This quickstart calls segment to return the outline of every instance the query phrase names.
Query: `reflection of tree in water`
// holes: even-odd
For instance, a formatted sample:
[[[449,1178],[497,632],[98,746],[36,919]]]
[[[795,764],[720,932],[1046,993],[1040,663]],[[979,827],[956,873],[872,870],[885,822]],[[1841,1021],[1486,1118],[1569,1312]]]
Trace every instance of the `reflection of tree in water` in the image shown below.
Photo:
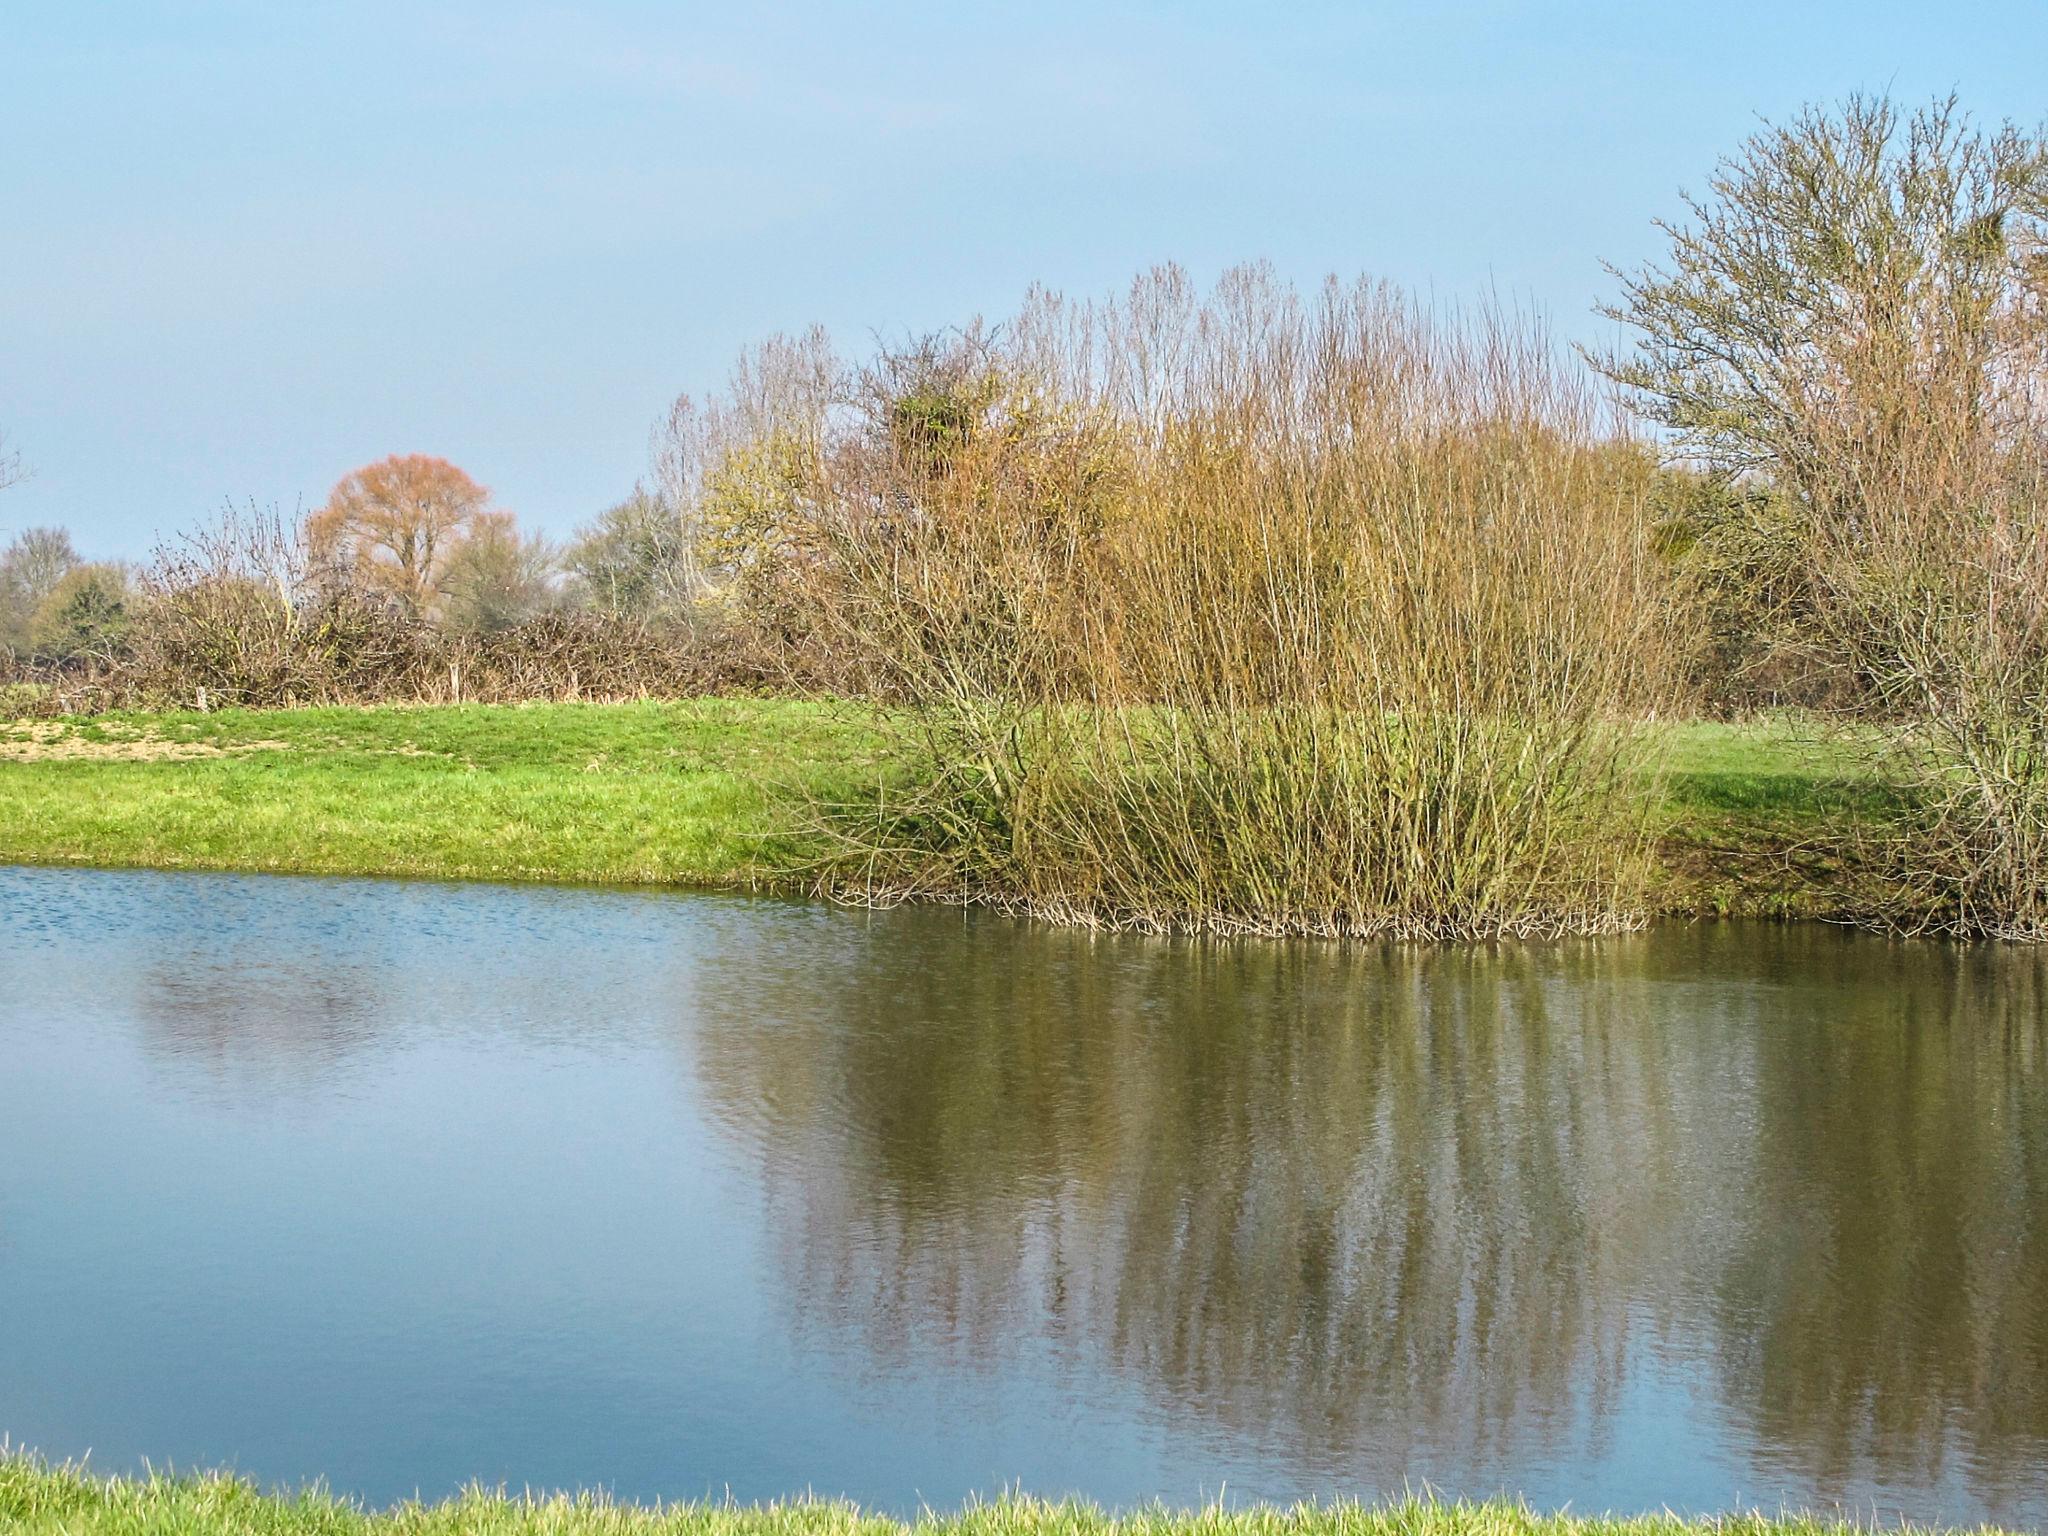
[[[1407,951],[1158,943],[918,918],[878,925],[783,973],[757,954],[697,978],[701,1071],[714,1109],[759,1154],[798,1323],[853,1332],[865,1357],[908,1367],[929,1355],[986,1364],[1047,1348],[1110,1365],[1172,1409],[1319,1465],[1365,1456],[1394,1469],[1455,1460],[1476,1475],[1569,1448],[1598,1451],[1638,1342],[1660,1360],[1707,1357],[1737,1447],[1760,1436],[1770,1464],[1808,1478],[1896,1473],[1955,1428],[1972,1458],[1972,1482],[2025,1473],[2047,1427],[2047,1110],[2039,962],[2002,955],[1970,964],[1830,935],[1720,928],[1584,948]]]
[[[274,1091],[301,1092],[329,1087],[350,1058],[372,1043],[391,1022],[390,977],[373,963],[337,964],[331,956],[292,961],[271,956],[180,956],[143,966],[134,978],[134,1005],[144,1048],[161,1063],[197,1073],[257,1102]]]
[[[865,1349],[907,1364],[924,1348],[987,1361],[1040,1341],[1111,1362],[1180,1407],[1318,1460],[1414,1446],[1480,1459],[1597,1422],[1618,1388],[1628,1300],[1653,1288],[1631,1279],[1659,1259],[1667,1213],[1637,1191],[1670,1177],[1682,1147],[1669,1100],[1680,1071],[1604,989],[1564,985],[1628,965],[1627,951],[1350,951],[1308,946],[1163,944],[1004,927],[905,922],[819,967],[836,985],[750,972],[699,985],[709,1094],[761,1150],[799,1316],[859,1328]]]
[[[1833,1488],[1873,1479],[1957,1477],[1992,1500],[2039,1492],[2048,1462],[2048,957],[2016,948],[1816,944],[1794,993],[1758,1030],[1750,1209],[1727,1256],[1716,1301],[1717,1366],[1729,1411],[1751,1423],[1776,1462]]]
[[[397,1056],[477,1036],[489,1055],[505,1044],[584,1050],[643,1038],[650,1013],[669,1014],[689,975],[688,922],[678,904],[571,891],[296,883],[281,885],[274,903],[257,903],[246,895],[209,923],[117,957],[111,975],[129,999],[142,1046],[159,1065],[259,1110],[281,1095],[332,1090],[362,1073],[393,1071]],[[405,1067],[409,1081],[421,1070],[462,1071],[452,1056],[434,1068]],[[697,927],[719,921],[716,907]]]

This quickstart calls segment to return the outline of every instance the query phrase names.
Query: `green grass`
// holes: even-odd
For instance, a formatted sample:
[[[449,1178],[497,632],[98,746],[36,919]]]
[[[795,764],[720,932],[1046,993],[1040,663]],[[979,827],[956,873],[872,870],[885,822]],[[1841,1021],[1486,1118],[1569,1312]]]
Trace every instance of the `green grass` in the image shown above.
[[[542,881],[733,886],[759,883],[789,860],[788,817],[776,814],[777,797],[867,772],[875,743],[843,710],[792,701],[703,700],[667,704],[479,706],[110,715],[48,724],[0,722],[0,862],[375,874]]]
[[[1670,914],[1832,917],[1846,914],[1843,880],[1829,833],[1852,818],[1882,818],[1895,810],[1895,798],[1867,772],[1855,737],[1829,731],[1794,715],[1736,723],[1692,722],[1673,727],[1667,764],[1668,823],[1661,847],[1660,905]]]
[[[883,746],[857,709],[811,701],[720,699],[666,703],[348,708],[110,715],[52,722],[0,722],[0,862],[728,887],[767,886],[804,857],[792,801],[803,792],[855,793],[881,772]],[[1855,778],[1854,753],[1789,719],[1740,724],[1692,723],[1671,727],[1669,819],[1657,902],[1667,912],[1827,915],[1835,901],[1818,836],[1835,818],[1883,804],[1877,785]]]
[[[893,1536],[913,1530],[923,1536],[1349,1536],[1790,1536],[1829,1536],[1863,1528],[1832,1520],[1747,1514],[1691,1521],[1665,1514],[1629,1518],[1542,1516],[1510,1503],[1462,1504],[1415,1498],[1380,1506],[1353,1504],[1179,1511],[1157,1508],[1111,1516],[1089,1505],[1007,1497],[905,1522],[865,1513],[848,1504],[810,1500],[759,1506],[703,1503],[641,1508],[590,1495],[526,1498],[475,1490],[442,1504],[370,1512],[317,1491],[268,1496],[246,1481],[222,1477],[104,1479],[14,1456],[0,1459],[0,1529],[23,1536],[516,1536]]]

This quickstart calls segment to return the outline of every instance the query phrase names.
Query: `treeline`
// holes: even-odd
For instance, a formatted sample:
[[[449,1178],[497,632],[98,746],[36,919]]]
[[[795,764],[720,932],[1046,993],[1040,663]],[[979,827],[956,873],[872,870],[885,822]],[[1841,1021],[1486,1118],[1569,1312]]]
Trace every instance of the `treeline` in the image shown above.
[[[1795,703],[1857,723],[1901,809],[1834,849],[1868,917],[1901,926],[2036,937],[2048,932],[2048,145],[2039,134],[1973,125],[1951,100],[1909,112],[1865,97],[1761,131],[1715,170],[1659,265],[1614,273],[1621,349],[1571,356],[1523,314],[1431,309],[1368,282],[1301,292],[1254,266],[1202,293],[1170,267],[1101,302],[1037,292],[1009,319],[849,359],[815,331],[752,350],[715,400],[680,400],[661,433],[653,484],[557,557],[523,535],[448,465],[399,459],[358,472],[303,526],[236,520],[161,557],[130,586],[72,571],[27,618],[30,648],[101,633],[102,685],[142,698],[443,697],[464,665],[502,691],[629,693],[773,678],[872,698],[898,736],[897,773],[868,804],[817,808],[821,887],[874,900],[921,894],[1144,929],[1435,935],[1593,931],[1644,911],[1660,715]]]
[[[0,682],[11,676],[22,699],[56,712],[121,705],[257,705],[404,700],[645,697],[753,683],[779,669],[719,617],[675,509],[639,489],[559,546],[518,526],[468,475],[445,460],[410,454],[353,471],[313,515],[292,519],[259,507],[228,508],[209,524],[165,543],[140,567],[82,560],[65,529],[31,528],[0,548]]]

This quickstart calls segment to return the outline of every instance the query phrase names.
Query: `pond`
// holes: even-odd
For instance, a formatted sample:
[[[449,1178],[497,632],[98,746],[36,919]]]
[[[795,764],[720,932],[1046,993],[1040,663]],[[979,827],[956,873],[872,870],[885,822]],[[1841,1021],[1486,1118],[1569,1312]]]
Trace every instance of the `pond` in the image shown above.
[[[898,1513],[1012,1486],[1112,1503],[1502,1492],[1576,1510],[1820,1506],[1891,1518],[2048,1521],[2048,958],[2029,950],[1890,943],[1822,927],[1680,926],[1605,942],[1447,949],[1169,941],[1072,933],[937,909],[876,914],[736,897],[0,868],[0,1435],[100,1469],[229,1464],[267,1483],[316,1479],[378,1503],[463,1485],[604,1486],[627,1498],[844,1494]]]

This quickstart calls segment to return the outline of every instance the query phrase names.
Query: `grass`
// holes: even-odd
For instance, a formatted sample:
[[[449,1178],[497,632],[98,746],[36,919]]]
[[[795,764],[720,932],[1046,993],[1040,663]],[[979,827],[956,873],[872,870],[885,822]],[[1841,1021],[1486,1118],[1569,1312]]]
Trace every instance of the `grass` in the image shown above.
[[[861,771],[873,744],[841,713],[821,705],[781,701],[701,700],[675,703],[433,707],[108,715],[60,722],[0,722],[0,861],[594,883],[741,886],[764,883],[790,854],[772,808],[782,791],[826,789]]]
[[[0,1459],[0,1527],[19,1536],[522,1536],[891,1536],[914,1530],[922,1536],[1349,1536],[1778,1536],[1827,1536],[1863,1529],[1838,1520],[1746,1514],[1691,1520],[1668,1514],[1624,1518],[1541,1515],[1509,1503],[1462,1504],[1412,1498],[1376,1507],[1352,1503],[1180,1511],[1157,1507],[1113,1516],[1088,1505],[1011,1496],[905,1522],[870,1514],[848,1504],[814,1500],[765,1505],[692,1504],[640,1508],[592,1495],[523,1498],[476,1489],[444,1503],[370,1512],[316,1490],[268,1496],[246,1481],[223,1476],[102,1478],[20,1456]]]
[[[1666,828],[1659,845],[1659,877],[1654,895],[1659,908],[1669,915],[1742,915],[1790,918],[1843,916],[1848,899],[1829,833],[1850,818],[1886,817],[1894,807],[1890,793],[1869,775],[1856,741],[1795,717],[1779,716],[1740,723],[1692,722],[1673,727],[1669,741]]]
[[[810,701],[722,699],[666,703],[392,707],[108,715],[68,720],[0,722],[0,862],[746,888],[772,885],[805,856],[789,800],[800,793],[855,795],[881,771],[881,741],[856,710]],[[1851,752],[1783,719],[1740,724],[1688,723],[1671,728],[1668,815],[1657,904],[1667,912],[1827,915],[1831,869],[1812,845],[1834,817],[1882,802],[1877,786],[1855,778]]]

